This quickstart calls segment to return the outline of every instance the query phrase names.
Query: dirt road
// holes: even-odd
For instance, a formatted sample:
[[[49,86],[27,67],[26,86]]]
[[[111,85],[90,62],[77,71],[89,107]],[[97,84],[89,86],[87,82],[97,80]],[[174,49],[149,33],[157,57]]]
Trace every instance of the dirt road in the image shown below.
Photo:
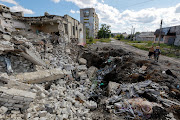
[[[93,46],[97,46],[95,45],[103,47],[104,46],[114,46],[112,47],[117,49],[120,48],[126,50],[126,51],[134,53],[135,55],[136,56],[143,60],[148,60],[152,62],[154,62],[154,60],[153,59],[149,60],[148,57],[148,52],[143,50],[141,50],[139,49],[124,43],[124,42],[119,41],[112,38],[110,39],[113,40],[109,43],[98,43],[93,45]],[[159,61],[158,63],[154,63],[158,66],[164,69],[165,70],[169,69],[178,76],[179,76],[180,79],[180,59],[177,59],[161,55],[160,56]]]
[[[147,57],[148,53],[147,51],[141,50],[139,49],[124,43],[124,42],[119,41],[112,38],[111,37],[112,42],[111,40],[111,44],[118,45],[122,48],[123,48],[129,51],[140,55],[145,56]],[[174,63],[180,64],[180,59],[177,59],[165,56],[161,55],[160,58],[160,62],[166,60],[167,60]]]

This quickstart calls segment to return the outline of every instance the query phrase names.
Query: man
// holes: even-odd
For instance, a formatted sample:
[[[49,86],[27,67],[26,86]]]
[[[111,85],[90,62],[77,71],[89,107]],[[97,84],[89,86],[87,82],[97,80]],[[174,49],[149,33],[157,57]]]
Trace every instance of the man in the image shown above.
[[[155,62],[158,62],[159,56],[161,54],[160,47],[158,46],[156,46],[156,49],[154,51],[154,56]]]

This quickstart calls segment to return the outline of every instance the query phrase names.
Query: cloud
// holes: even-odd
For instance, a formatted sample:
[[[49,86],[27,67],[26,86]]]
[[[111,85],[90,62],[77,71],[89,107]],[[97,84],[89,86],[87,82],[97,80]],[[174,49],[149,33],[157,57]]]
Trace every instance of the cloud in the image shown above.
[[[67,2],[71,2],[77,5],[78,7],[83,8],[92,7],[99,2],[96,0],[66,0]]]
[[[14,0],[0,0],[0,1],[12,4],[16,5],[11,7],[10,6],[10,10],[13,12],[17,12],[21,11],[25,13],[23,14],[34,14],[34,12],[32,10],[28,9],[25,8],[20,5]]]
[[[18,3],[16,1],[12,0],[0,0],[0,1],[5,2],[16,5],[18,5]]]
[[[81,11],[76,11],[71,9],[70,12],[70,13],[75,14],[75,13],[79,14],[80,12]]]
[[[71,9],[71,11],[69,11],[73,14],[77,12]]]
[[[19,5],[11,7],[10,8],[13,13],[14,12],[23,11],[25,15],[26,14],[34,14],[34,12],[32,10],[28,9],[25,8]]]
[[[50,0],[53,1],[55,3],[59,3],[61,1],[59,0]]]
[[[107,24],[111,26],[111,27],[112,32],[126,32],[130,33],[132,26],[133,26],[137,29],[135,30],[141,32],[146,31],[154,31],[159,28],[160,22],[162,18],[163,20],[163,27],[173,26],[175,25],[179,25],[180,17],[180,3],[175,6],[164,8],[147,8],[136,11],[132,10],[119,11],[118,9],[114,7],[104,3],[104,0],[65,0],[65,1],[74,3],[74,4],[80,8],[86,8],[88,7],[93,8],[91,7],[95,8],[99,18],[100,24]],[[77,13],[78,12],[72,11],[75,13]]]

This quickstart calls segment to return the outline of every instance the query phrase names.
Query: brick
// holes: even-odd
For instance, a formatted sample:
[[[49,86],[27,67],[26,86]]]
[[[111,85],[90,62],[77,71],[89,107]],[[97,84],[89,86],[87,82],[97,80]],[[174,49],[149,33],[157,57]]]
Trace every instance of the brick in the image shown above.
[[[24,98],[24,101],[27,101],[30,102],[34,100],[31,98]]]
[[[13,99],[16,100],[23,101],[24,99],[24,97],[18,96],[14,96]]]
[[[6,103],[5,102],[4,106],[10,107],[14,105],[11,103]]]
[[[13,107],[13,110],[19,110],[19,108],[17,107]]]
[[[12,106],[19,108],[23,108],[25,106],[20,104],[19,104],[15,104]]]
[[[1,96],[1,97],[9,99],[13,99],[11,98],[14,96],[3,93]]]
[[[9,99],[8,102],[13,103],[17,102],[17,100],[11,99]]]
[[[0,101],[5,102],[9,101],[8,100],[7,98],[0,98]]]

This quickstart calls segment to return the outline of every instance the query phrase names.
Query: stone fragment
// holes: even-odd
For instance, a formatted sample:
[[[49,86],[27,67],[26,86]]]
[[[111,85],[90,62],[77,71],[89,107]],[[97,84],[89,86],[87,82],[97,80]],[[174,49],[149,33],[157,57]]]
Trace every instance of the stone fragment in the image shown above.
[[[89,109],[93,110],[97,108],[97,103],[93,101],[87,101],[85,104],[85,106]]]
[[[87,60],[83,58],[80,58],[79,60],[79,64],[82,65],[86,65],[87,64]]]
[[[39,113],[39,117],[45,117],[47,113],[47,111],[40,111]]]
[[[11,40],[11,36],[4,34],[3,35],[3,39],[8,40],[6,41],[10,41]]]
[[[3,114],[5,114],[8,110],[8,108],[3,106],[0,108],[0,113]]]
[[[115,82],[111,82],[111,80],[108,85],[108,95],[111,96],[115,94],[117,94],[119,87],[120,89],[120,84]]]

